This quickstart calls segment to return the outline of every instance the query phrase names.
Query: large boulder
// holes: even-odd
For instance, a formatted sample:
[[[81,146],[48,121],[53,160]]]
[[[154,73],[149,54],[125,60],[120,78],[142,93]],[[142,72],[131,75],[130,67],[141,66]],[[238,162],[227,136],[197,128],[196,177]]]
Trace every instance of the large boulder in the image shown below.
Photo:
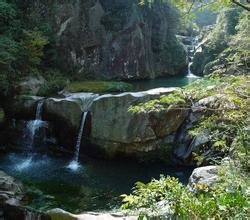
[[[48,98],[43,100],[42,119],[51,122],[50,125],[54,127],[52,135],[56,136],[59,144],[69,150],[73,151],[81,121],[82,113],[87,111],[89,113],[85,122],[85,130],[84,134],[88,142],[82,141],[83,147],[81,148],[90,153],[96,153],[101,151],[101,155],[106,155],[110,157],[114,157],[118,155],[128,156],[143,157],[146,155],[155,155],[164,157],[163,152],[167,152],[168,157],[173,146],[175,135],[188,114],[189,110],[183,109],[175,109],[171,107],[163,111],[153,111],[146,113],[142,113],[136,114],[129,111],[130,106],[158,98],[162,95],[170,94],[179,88],[159,88],[142,92],[128,92],[115,95],[107,94],[99,96],[91,93],[84,93],[68,94],[63,98]],[[40,98],[31,97],[30,99],[24,99],[21,106],[26,108],[20,108],[32,113],[37,102]],[[15,115],[19,114],[20,107],[15,109]]]
[[[204,166],[206,167],[201,167],[194,169],[189,179],[188,188],[193,192],[195,192],[206,189],[206,188],[210,188],[217,182],[219,178],[218,171],[218,167],[216,166]]]
[[[93,103],[90,110],[91,114],[91,142],[100,149],[104,150],[106,154],[112,157],[118,154],[127,155],[141,155],[144,153],[156,152],[158,149],[161,154],[160,148],[162,148],[164,138],[168,137],[170,135],[175,133],[183,122],[188,113],[187,110],[175,109],[170,108],[162,112],[155,111],[148,113],[144,113],[136,114],[129,111],[129,107],[138,103],[148,101],[152,99],[157,98],[164,94],[168,94],[177,90],[174,88],[164,88],[160,89],[156,89],[137,93],[125,93],[117,95],[104,95],[97,98]]]

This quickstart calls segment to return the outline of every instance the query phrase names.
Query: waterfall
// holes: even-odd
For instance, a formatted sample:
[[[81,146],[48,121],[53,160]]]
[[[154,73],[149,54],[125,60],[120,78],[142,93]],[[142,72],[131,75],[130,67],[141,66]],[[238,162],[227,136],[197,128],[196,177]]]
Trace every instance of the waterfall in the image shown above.
[[[191,45],[190,45],[187,47],[188,51],[188,57],[189,61],[188,66],[188,71],[187,78],[199,78],[199,77],[193,74],[191,70],[191,66],[193,62],[192,62],[194,54],[196,49],[197,43],[197,38],[195,37],[191,37]]]
[[[81,123],[77,139],[76,147],[75,156],[74,160],[75,159],[77,162],[79,158],[79,154],[81,143],[83,133],[85,122],[87,115],[88,112],[83,112],[82,116]]]
[[[74,171],[78,170],[79,166],[80,168],[79,160],[80,146],[81,148],[82,139],[84,132],[84,127],[88,112],[88,111],[92,104],[95,98],[99,96],[97,94],[87,93],[80,93],[82,94],[77,94],[70,97],[76,99],[79,101],[79,102],[81,109],[82,112],[80,125],[77,137],[77,141],[76,141],[74,157],[67,167],[68,168]]]
[[[36,112],[35,120],[33,120],[28,122],[27,127],[29,132],[30,138],[30,145],[29,143],[30,148],[33,148],[34,141],[36,133],[36,131],[45,123],[42,120],[42,113],[43,105],[44,101],[42,100],[43,101],[39,101],[37,105]]]
[[[77,170],[79,167],[80,166],[78,162],[79,160],[80,147],[82,142],[82,139],[84,128],[85,123],[88,112],[83,112],[82,115],[80,126],[79,132],[78,133],[77,140],[75,148],[74,158],[73,159],[67,167],[71,169],[72,170]]]

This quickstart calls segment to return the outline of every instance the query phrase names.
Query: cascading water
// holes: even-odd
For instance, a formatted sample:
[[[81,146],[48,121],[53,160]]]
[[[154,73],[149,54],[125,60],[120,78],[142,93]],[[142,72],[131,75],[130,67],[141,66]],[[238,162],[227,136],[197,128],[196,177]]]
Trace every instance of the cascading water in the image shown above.
[[[27,123],[25,131],[25,139],[27,139],[28,143],[24,143],[27,145],[24,147],[27,147],[31,149],[33,149],[34,142],[36,134],[38,129],[43,126],[47,126],[47,123],[43,121],[42,120],[42,113],[43,105],[44,101],[42,100],[40,101],[39,101],[37,105],[36,112],[35,120],[29,121]],[[16,164],[15,168],[16,170],[21,171],[26,169],[30,167],[33,161],[33,156],[29,154],[28,153],[27,158],[23,159],[25,160],[20,161],[20,163]]]
[[[79,159],[79,155],[81,143],[84,129],[84,127],[87,115],[88,112],[84,112],[83,111],[82,116],[79,132],[77,138],[76,146],[75,149],[74,158],[67,167],[71,169],[72,170],[77,170],[79,167],[79,162],[78,164]]]
[[[192,61],[193,59],[193,55],[196,49],[197,43],[197,38],[195,37],[191,37],[191,45],[188,45],[187,47],[189,55],[188,71],[187,78],[199,78],[199,77],[193,74],[191,70],[191,66],[193,62]]]
[[[66,167],[74,171],[78,170],[79,166],[80,168],[79,160],[80,146],[81,148],[82,139],[84,132],[84,127],[86,120],[89,108],[90,108],[94,100],[98,95],[97,94],[87,93],[83,93],[79,94],[71,96],[71,98],[77,99],[80,103],[82,114],[81,119],[80,126],[75,147],[75,151],[73,160],[70,163],[70,164]]]
[[[36,133],[36,131],[45,123],[42,120],[42,116],[43,102],[44,104],[43,100],[41,101],[39,101],[37,105],[36,114],[35,120],[29,121],[27,125],[28,130],[30,135],[30,148],[33,148],[34,141]]]

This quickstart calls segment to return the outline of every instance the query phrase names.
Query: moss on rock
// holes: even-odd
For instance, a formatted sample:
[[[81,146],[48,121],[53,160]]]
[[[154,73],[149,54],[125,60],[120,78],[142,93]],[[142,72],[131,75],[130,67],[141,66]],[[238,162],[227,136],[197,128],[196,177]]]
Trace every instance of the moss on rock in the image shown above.
[[[64,89],[70,92],[92,92],[96,93],[115,92],[124,92],[132,90],[132,85],[128,83],[123,82],[107,81],[79,81],[81,82],[74,81],[76,82],[72,82]]]

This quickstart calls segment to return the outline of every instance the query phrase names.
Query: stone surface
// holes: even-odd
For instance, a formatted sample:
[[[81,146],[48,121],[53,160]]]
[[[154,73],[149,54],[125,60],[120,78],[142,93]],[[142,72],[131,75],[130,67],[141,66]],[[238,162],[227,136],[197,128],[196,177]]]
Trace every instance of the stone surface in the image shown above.
[[[90,110],[91,114],[91,142],[97,145],[101,149],[105,151],[108,155],[113,157],[117,154],[129,155],[155,152],[161,148],[164,137],[165,137],[177,131],[187,115],[187,110],[179,110],[169,109],[163,112],[155,112],[135,114],[128,111],[130,106],[159,97],[159,96],[177,90],[173,88],[163,89],[148,90],[150,91],[135,93],[125,93],[117,95],[106,95],[98,97],[94,102]]]
[[[63,120],[69,127],[73,128],[78,129],[80,125],[81,116],[83,111],[88,111],[89,105],[91,105],[92,101],[98,96],[97,94],[89,93],[76,93],[74,94],[68,94],[68,96],[64,98],[49,98],[45,100],[44,105],[44,111],[45,119],[52,120],[50,121]]]
[[[151,7],[140,7],[137,0],[98,0],[57,1],[39,0],[35,2],[31,1],[29,7],[32,12],[36,17],[46,21],[52,28],[56,44],[57,51],[61,60],[61,66],[64,71],[70,72],[79,78],[106,79],[132,79],[153,78],[157,76],[169,75],[184,74],[187,66],[186,59],[186,53],[182,44],[178,42],[175,36],[177,28],[178,14],[167,2],[163,3],[156,1],[153,2]]]
[[[28,96],[24,95],[26,96],[19,96],[15,98],[15,99],[8,103],[4,106],[6,114],[9,118],[11,118],[34,119],[35,117],[37,104],[41,99],[42,101],[43,97],[35,96]]]
[[[206,167],[201,167],[194,169],[189,179],[188,187],[191,191],[196,192],[202,189],[204,187],[203,186],[208,188],[212,187],[215,182],[218,181],[219,176],[218,175],[218,167],[216,166],[204,166]],[[199,187],[199,185],[202,186],[202,187]]]
[[[0,172],[0,194],[5,194],[13,196],[13,195],[21,193],[23,190],[22,184],[17,182],[14,178],[6,174],[5,172],[1,171]]]
[[[37,94],[39,90],[46,82],[44,78],[40,76],[38,77],[28,77],[22,80],[19,85],[21,92],[22,93],[24,94],[37,95]]]
[[[64,98],[50,98],[44,99],[43,110],[43,119],[51,122],[55,129],[55,133],[60,143],[64,144],[67,149],[72,151],[74,146],[81,118],[82,111],[89,111],[89,115],[86,122],[86,131],[90,141],[94,147],[93,150],[99,150],[103,153],[112,157],[118,154],[134,156],[155,153],[161,154],[161,150],[169,151],[169,147],[173,142],[169,142],[169,136],[174,136],[188,114],[188,110],[172,109],[171,107],[167,110],[136,114],[129,112],[129,107],[142,102],[151,100],[178,90],[178,88],[159,88],[141,92],[128,92],[115,95],[107,94],[99,96],[91,93],[86,93],[66,94]],[[40,97],[32,97],[23,101],[22,105],[27,107],[26,112],[32,112],[36,101],[31,102],[30,100],[40,100]],[[87,146],[84,150],[91,151],[92,147]]]
[[[72,214],[61,209],[56,208],[58,209],[53,209],[48,211],[47,213],[51,218],[51,220],[136,220],[139,218],[135,216],[126,216],[121,213],[87,213],[76,215]]]
[[[203,34],[201,42],[194,55],[193,62],[191,66],[191,71],[196,75],[204,75],[211,74],[215,70],[220,70],[226,72],[236,73],[238,71],[231,69],[234,66],[232,65],[225,66],[225,63],[228,63],[228,59],[229,51],[226,52],[225,49],[229,47],[231,37],[236,33],[235,27],[237,24],[239,17],[239,12],[237,8],[231,9],[226,10],[219,14],[216,24],[212,30],[205,31],[206,34]],[[236,48],[237,46],[235,45],[231,48]],[[224,57],[223,58],[223,53],[226,53]],[[243,73],[247,71],[245,70]]]

